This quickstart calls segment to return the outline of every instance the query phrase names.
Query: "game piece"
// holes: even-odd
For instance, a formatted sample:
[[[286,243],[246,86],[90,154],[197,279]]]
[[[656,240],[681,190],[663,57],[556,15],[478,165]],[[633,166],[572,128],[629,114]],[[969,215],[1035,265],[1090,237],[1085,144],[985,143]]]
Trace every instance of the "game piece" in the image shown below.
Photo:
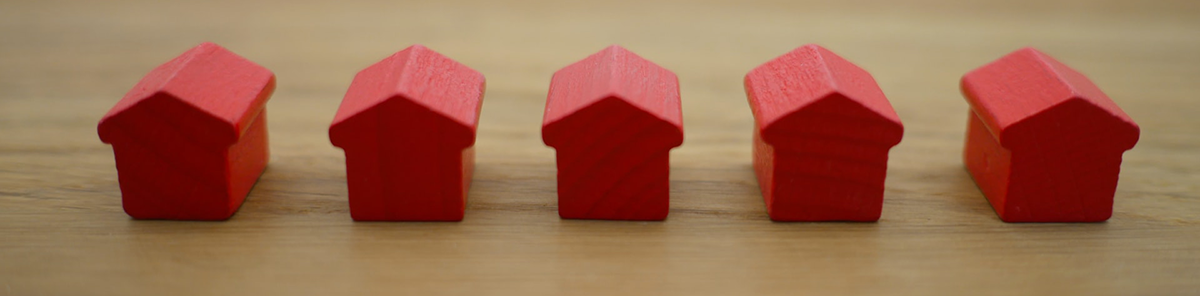
[[[275,87],[275,75],[268,70],[213,43],[202,43],[153,70],[140,81],[103,117],[98,126],[98,132],[102,141],[113,145],[124,210],[131,216],[138,219],[216,220],[228,219],[236,212],[268,163],[268,141],[265,105]]]
[[[359,221],[461,221],[464,216],[467,194],[472,179],[476,133],[485,87],[484,75],[421,45],[414,45],[388,57],[358,73],[351,84],[329,129],[330,140],[334,146],[344,149],[346,157],[346,169],[351,217]]]
[[[755,121],[753,140],[753,163],[769,216],[775,221],[877,221],[881,214],[889,149],[901,141],[904,130],[900,120],[871,74],[822,47],[810,44],[797,48],[750,71],[745,78],[746,93]]]
[[[1123,151],[1133,148],[1139,137],[1139,127],[1116,104],[1085,76],[1036,49],[1025,47],[966,74],[961,81],[962,92],[971,107],[963,158],[968,170],[1001,219],[1007,222],[1098,222],[1110,219]]]
[[[669,199],[669,151],[683,142],[682,117],[678,80],[675,74],[619,46],[614,45],[560,70],[553,75],[548,95],[542,129],[544,144],[556,148],[559,213],[563,219],[662,220],[668,215]]]

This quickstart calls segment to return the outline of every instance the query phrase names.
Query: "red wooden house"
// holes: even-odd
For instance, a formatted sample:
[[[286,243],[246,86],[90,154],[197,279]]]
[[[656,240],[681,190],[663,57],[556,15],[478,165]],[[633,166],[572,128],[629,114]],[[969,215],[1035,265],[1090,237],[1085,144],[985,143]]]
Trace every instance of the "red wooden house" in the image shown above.
[[[270,71],[213,43],[203,43],[151,71],[106,114],[97,127],[102,142],[113,144],[124,210],[131,216],[140,219],[220,220],[229,218],[240,206],[267,164],[268,151],[265,104],[275,88],[275,77]]]
[[[753,162],[769,215],[774,221],[875,221],[880,218],[889,149],[901,141],[903,129],[900,119],[870,74],[839,56],[817,45],[805,45],[772,60],[750,71],[745,78],[746,93],[756,124],[753,137]]]
[[[963,160],[970,173],[1001,219],[1007,222],[1090,222],[1105,221],[1111,216],[1114,196],[1123,152],[1132,148],[1139,138],[1139,127],[1116,104],[1085,76],[1043,53],[1031,48],[1025,47],[968,73],[962,78],[961,85],[964,96],[971,106]]]
[[[332,145],[345,149],[351,217],[355,220],[459,221],[463,219],[474,162],[474,142],[485,86],[484,76],[472,69],[420,45],[414,45],[368,67],[357,74],[347,92],[329,129]]]
[[[562,218],[577,219],[643,220],[661,220],[667,218],[669,203],[669,150],[682,144],[683,138],[678,79],[673,73],[623,48],[614,45],[560,70],[553,75],[548,95],[542,130],[544,143],[557,149],[559,213]]]

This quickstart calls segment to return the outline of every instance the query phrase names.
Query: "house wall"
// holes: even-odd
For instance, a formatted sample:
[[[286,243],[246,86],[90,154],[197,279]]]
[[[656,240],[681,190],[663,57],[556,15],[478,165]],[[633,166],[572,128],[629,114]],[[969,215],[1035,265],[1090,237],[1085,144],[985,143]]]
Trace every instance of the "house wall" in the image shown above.
[[[244,189],[232,190],[230,172],[231,155],[226,147],[216,147],[220,142],[210,140],[214,131],[206,130],[212,128],[205,119],[176,100],[163,97],[156,97],[140,103],[132,109],[110,119],[110,136],[117,162],[118,176],[122,191],[122,201],[126,212],[134,218],[145,219],[223,220],[231,216],[240,205],[258,175],[242,178]],[[264,146],[265,150],[265,130],[263,130]]]
[[[1088,153],[1080,151],[1065,155],[1053,154],[1022,153],[1017,150],[1014,155],[1009,187],[1005,205],[1005,214],[1002,219],[1012,222],[1094,222],[1105,221],[1111,217],[1114,198],[1121,161],[1121,151],[1111,151],[1107,153]]]
[[[792,147],[770,146],[756,136],[755,143],[755,166],[769,214],[774,221],[874,221],[880,218],[887,167],[887,155],[889,146],[843,139],[813,138],[798,139]],[[856,153],[844,153],[852,150]]]
[[[995,211],[1002,217],[1006,215],[1006,202],[1010,186],[1009,177],[1011,173],[1011,155],[1010,151],[1002,147],[991,132],[985,126],[982,121],[973,111],[969,111],[966,138],[963,157],[966,168]]]
[[[753,133],[753,138],[752,142],[753,148],[753,164],[760,189],[769,213],[774,200],[774,175],[775,167],[774,148],[763,140],[760,129],[756,121]]]
[[[662,220],[667,216],[669,201],[669,151],[679,144],[678,132],[672,125],[618,100],[606,100],[595,106],[577,112],[562,123],[573,127],[572,132],[558,142],[556,153],[558,191],[560,216],[564,218],[639,220]]]
[[[228,193],[230,197],[228,201],[230,209],[236,211],[240,206],[265,169],[269,161],[269,145],[265,107],[253,119],[247,130],[237,142],[230,146],[227,152],[227,162],[226,167],[229,178]]]
[[[442,138],[450,133],[449,122],[428,110],[402,99],[392,99],[359,116],[366,118],[358,125],[346,128],[355,132],[354,141],[345,147],[349,196],[352,217],[356,220],[398,220],[453,221],[461,220],[465,209],[467,189],[473,169],[473,150],[455,146],[455,142]]]
[[[661,220],[665,219],[669,210],[669,149],[662,149],[657,151],[640,154],[624,154],[619,158],[604,158],[600,166],[589,168],[559,166],[558,191],[559,212],[561,217],[575,219]],[[586,180],[574,184],[571,179],[562,177],[567,174],[581,175]],[[557,154],[560,161],[570,155]]]
[[[1088,147],[1070,150],[1054,149],[1040,150],[1030,149],[1011,151],[1001,146],[978,118],[971,113],[964,156],[964,160],[968,170],[1001,219],[1010,222],[1095,222],[1107,220],[1111,215],[1123,148],[1113,146]]]

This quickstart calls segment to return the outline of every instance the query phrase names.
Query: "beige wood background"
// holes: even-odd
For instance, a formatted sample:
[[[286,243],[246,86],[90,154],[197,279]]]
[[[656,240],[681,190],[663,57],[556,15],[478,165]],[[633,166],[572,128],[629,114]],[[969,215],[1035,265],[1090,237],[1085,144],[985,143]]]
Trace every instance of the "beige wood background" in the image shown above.
[[[1141,295],[1200,294],[1200,117],[1200,1],[836,1],[832,3],[793,1],[541,1],[417,1],[222,1],[5,1],[0,4],[0,295],[37,295],[436,294],[678,294]],[[1126,155],[1112,220],[1096,224],[1006,224],[999,221],[960,163],[967,108],[957,89],[959,75],[1017,48],[1033,45],[1089,75],[1143,127],[1141,142]],[[280,84],[269,104],[272,162],[239,212],[227,222],[136,221],[123,214],[111,148],[99,142],[95,129],[99,119],[146,71],[206,39],[218,43],[275,71]],[[742,90],[742,76],[753,67],[804,43],[820,43],[873,73],[907,127],[904,141],[892,151],[883,217],[878,223],[770,223],[750,167],[751,116]],[[348,214],[343,154],[328,142],[326,129],[351,78],[360,69],[412,43],[422,43],[484,73],[489,81],[477,143],[478,167],[465,219],[462,223],[353,223]],[[686,139],[672,154],[672,209],[667,222],[560,221],[556,212],[554,152],[540,142],[541,113],[551,72],[615,42],[676,72],[681,79]]]

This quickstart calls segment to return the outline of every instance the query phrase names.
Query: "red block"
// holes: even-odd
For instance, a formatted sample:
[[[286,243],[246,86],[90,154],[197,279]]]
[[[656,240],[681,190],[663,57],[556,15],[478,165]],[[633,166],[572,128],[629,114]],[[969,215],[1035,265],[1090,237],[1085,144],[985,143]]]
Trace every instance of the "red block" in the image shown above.
[[[881,212],[889,149],[901,141],[903,133],[901,121],[871,75],[843,58],[819,46],[810,44],[798,48],[755,68],[745,76],[745,87],[748,100],[755,118],[753,163],[769,215],[774,221],[878,221]]]
[[[1084,75],[1033,48],[1024,48],[1016,51],[966,74],[961,81],[963,94],[971,106],[964,155],[964,164],[1001,219],[1007,222],[1100,222],[1111,217],[1114,196],[1123,152],[1132,148],[1139,138],[1139,127],[1106,95]]]
[[[463,219],[474,163],[474,146],[485,86],[484,75],[421,45],[414,45],[390,56],[358,73],[349,88],[329,129],[331,144],[345,150],[351,218],[360,221],[459,221]]]
[[[97,129],[102,142],[113,144],[124,210],[131,216],[138,219],[218,220],[228,219],[238,209],[268,163],[268,151],[265,104],[275,88],[275,78],[272,72],[213,43],[202,43],[153,70],[133,87],[100,121]]]
[[[669,199],[669,150],[682,144],[683,138],[678,79],[673,73],[621,47],[614,45],[560,70],[553,75],[547,101],[542,130],[544,143],[557,149],[559,213],[563,219],[662,220],[668,215]]]

